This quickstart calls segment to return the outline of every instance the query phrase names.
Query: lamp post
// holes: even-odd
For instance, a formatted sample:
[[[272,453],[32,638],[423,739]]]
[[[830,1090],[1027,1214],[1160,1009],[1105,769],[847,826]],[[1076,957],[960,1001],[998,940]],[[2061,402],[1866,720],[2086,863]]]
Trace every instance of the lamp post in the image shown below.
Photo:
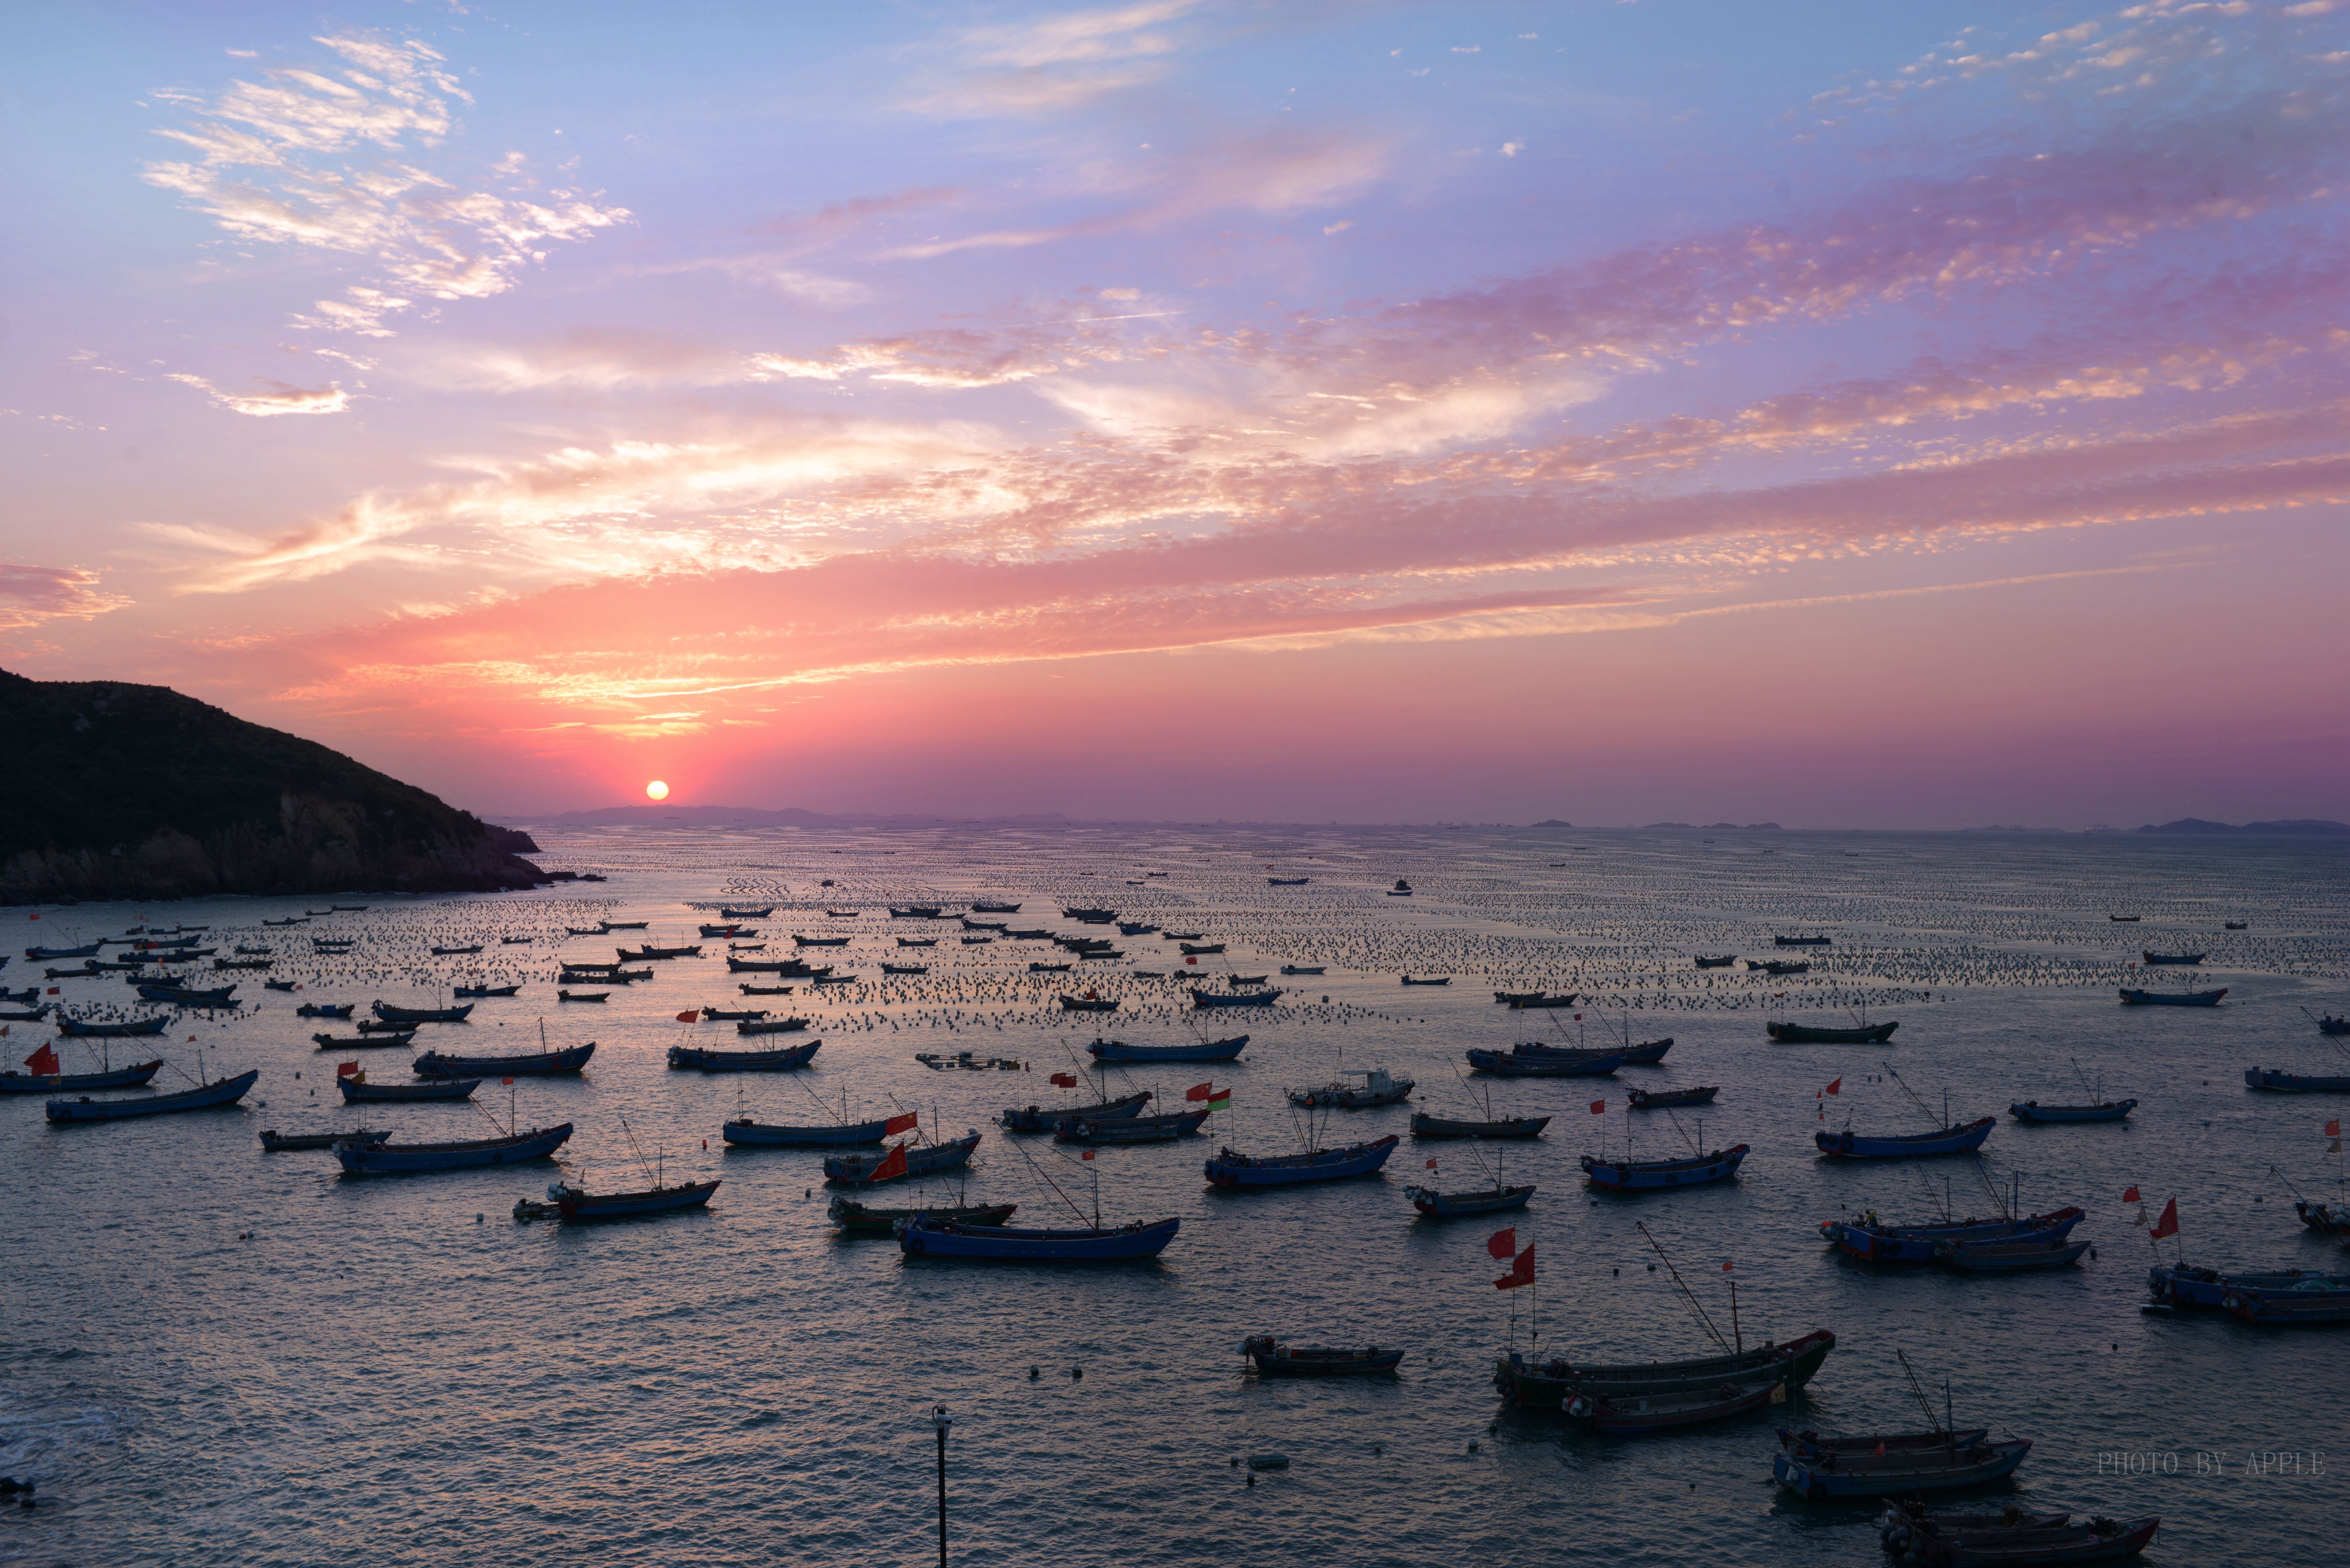
[[[934,1407],[932,1418],[936,1434],[937,1452],[938,1523],[939,1557],[940,1568],[947,1568],[946,1477],[946,1459],[948,1432],[952,1421],[942,1404]]]

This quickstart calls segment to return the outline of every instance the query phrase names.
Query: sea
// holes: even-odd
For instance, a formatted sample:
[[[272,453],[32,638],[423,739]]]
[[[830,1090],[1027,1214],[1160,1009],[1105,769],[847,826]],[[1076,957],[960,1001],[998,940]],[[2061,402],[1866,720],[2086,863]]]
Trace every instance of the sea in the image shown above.
[[[2350,1257],[2296,1220],[2293,1197],[2341,1198],[2340,1096],[2250,1092],[2247,1067],[2350,1072],[2314,1015],[2350,1011],[2349,853],[2324,840],[2065,835],[1245,827],[537,828],[546,867],[596,877],[524,895],[247,898],[13,910],[8,987],[36,981],[87,1016],[142,1012],[118,977],[47,982],[22,950],[174,925],[272,953],[287,995],[243,972],[234,1011],[176,1013],[159,1088],[259,1068],[240,1107],[99,1125],[48,1125],[38,1095],[0,1099],[0,1165],[11,1197],[0,1289],[0,1474],[37,1480],[37,1507],[0,1506],[0,1563],[31,1564],[918,1564],[939,1554],[941,1408],[947,1561],[971,1564],[1877,1563],[1876,1508],[1801,1502],[1773,1484],[1774,1428],[1909,1432],[1946,1420],[2032,1441],[2028,1461],[1974,1503],[2162,1521],[2147,1563],[2269,1566],[2342,1560],[2350,1329],[2258,1329],[2222,1315],[2144,1315],[2150,1262],[2350,1272]],[[817,1152],[725,1145],[729,1118],[810,1123],[906,1113],[930,1136],[983,1135],[970,1169],[890,1201],[1016,1201],[1019,1223],[1180,1220],[1158,1262],[1093,1268],[946,1263],[833,1230]],[[1837,1340],[1819,1376],[1790,1403],[1676,1436],[1612,1438],[1503,1405],[1492,1374],[1508,1349],[1604,1361],[1681,1358],[1823,1328]],[[418,1039],[482,1053],[597,1043],[582,1075],[484,1084],[472,1103],[339,1106],[338,1063],[405,1077],[405,1054],[320,1051],[299,1002],[434,1005],[473,981],[522,988]],[[2007,1278],[1859,1264],[1823,1244],[1821,1221],[1858,1210],[1915,1221],[1996,1211],[2085,1208],[2078,1266]],[[420,1141],[565,1122],[576,1129],[556,1165],[348,1179],[329,1153],[264,1153],[257,1134],[371,1127]],[[1232,1096],[1200,1137],[1097,1156],[997,1127],[1003,1110],[1147,1088],[1170,1107],[1203,1082]],[[806,1072],[716,1076],[666,1066],[672,1044],[736,1045],[732,1025],[678,1015],[725,1005],[790,1008],[824,1044]],[[1220,1147],[1270,1155],[1403,1134],[1384,1170],[1348,1181],[1238,1194],[1206,1186],[1201,1163]],[[648,1176],[722,1179],[707,1210],[601,1226],[515,1218],[553,1179],[641,1189]],[[856,981],[747,1000],[701,925],[732,905],[774,958],[798,934],[851,939],[809,954]],[[1669,1038],[1662,1063],[1594,1079],[1493,1081],[1467,1075],[1468,1048]],[[1011,927],[1101,935],[1062,911],[1096,906],[1162,930],[1118,939],[1122,957],[1032,973],[1066,951],[889,909],[1015,902]],[[1590,1189],[1580,1156],[1751,1146],[1737,1180],[1641,1198]],[[1506,1247],[1536,1251],[1534,1287],[1497,1290],[1496,1221],[1419,1219],[1404,1188],[1535,1183]],[[1814,1132],[1905,1133],[1996,1115],[1981,1159],[1841,1163],[1818,1157]],[[1404,1351],[1392,1377],[1261,1379],[1237,1348],[1253,1334]],[[599,1003],[558,1002],[555,965],[642,942],[702,945]],[[1246,1032],[1237,1062],[1090,1072],[1089,1041],[1169,1044]],[[1503,1147],[1413,1140],[1410,1111],[1550,1116],[1541,1139]],[[1379,1067],[1416,1081],[1410,1105],[1306,1115],[1285,1094]],[[1899,1024],[1884,1045],[1774,1044],[1769,1019]],[[2126,1123],[2025,1126],[2011,1103],[2137,1099]],[[1271,1009],[1195,1010],[1191,994],[1261,974],[1282,993]],[[1702,1111],[1628,1112],[1627,1089],[1719,1085]],[[2120,1006],[2129,986],[2227,989],[2216,1009]],[[1513,1012],[1495,991],[1574,992],[1568,1009]],[[11,1066],[53,1034],[16,1022],[0,1041]],[[2144,951],[2203,953],[2199,967],[2145,970]],[[1063,994],[1117,1000],[1110,1014],[1064,1012]],[[1169,930],[1224,948],[1187,963]],[[2148,1239],[2174,1199],[2178,1237]]]

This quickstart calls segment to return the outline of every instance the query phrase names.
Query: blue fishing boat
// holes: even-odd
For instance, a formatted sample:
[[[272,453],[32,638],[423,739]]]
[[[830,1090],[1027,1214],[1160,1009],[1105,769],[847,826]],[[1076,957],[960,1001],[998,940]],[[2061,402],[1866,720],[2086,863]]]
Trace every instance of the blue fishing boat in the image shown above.
[[[2033,1236],[2011,1240],[1972,1241],[1945,1241],[1936,1243],[1937,1261],[1946,1266],[1971,1272],[2014,1272],[2071,1265],[2090,1249],[2087,1241],[2074,1242],[2064,1237]]]
[[[805,1044],[770,1051],[734,1052],[681,1046],[669,1048],[667,1064],[671,1069],[696,1069],[705,1072],[787,1071],[806,1067],[824,1043],[814,1040]]]
[[[1205,1107],[1199,1110],[1153,1116],[1126,1115],[1101,1118],[1065,1117],[1055,1123],[1053,1135],[1056,1142],[1098,1145],[1170,1141],[1197,1134],[1210,1114]]]
[[[974,1128],[962,1139],[916,1146],[899,1146],[904,1155],[904,1170],[893,1176],[877,1176],[877,1171],[900,1150],[892,1149],[878,1154],[853,1154],[827,1156],[823,1166],[827,1181],[860,1184],[931,1174],[965,1165],[983,1136]]]
[[[2088,1106],[2043,1106],[2035,1100],[2011,1104],[2011,1116],[2021,1121],[2042,1123],[2124,1121],[2139,1102],[2135,1098]]]
[[[808,1126],[761,1124],[744,1115],[723,1125],[722,1138],[732,1145],[837,1148],[879,1145],[887,1136],[887,1118],[866,1122]]]
[[[504,986],[473,985],[459,985],[452,988],[454,995],[461,997],[488,998],[493,997],[513,997],[518,993],[520,981]]]
[[[571,1048],[532,1054],[510,1055],[458,1055],[429,1051],[412,1062],[412,1069],[420,1077],[439,1078],[568,1075],[582,1071],[598,1047],[593,1041]]]
[[[425,1143],[348,1140],[336,1144],[332,1151],[347,1174],[408,1174],[522,1163],[549,1157],[573,1134],[571,1123],[484,1139]]]
[[[61,1033],[68,1037],[102,1037],[114,1038],[158,1035],[170,1025],[170,1018],[162,1015],[120,1023],[93,1023],[78,1020],[60,1014],[55,1022]]]
[[[1464,1053],[1473,1070],[1504,1077],[1559,1077],[1610,1075],[1627,1063],[1627,1053],[1622,1050],[1575,1054],[1523,1054],[1473,1048]]]
[[[41,947],[29,947],[23,950],[28,960],[37,962],[66,959],[95,957],[100,953],[103,943],[92,943],[87,946],[66,949],[55,949]]]
[[[1151,1091],[1141,1091],[1115,1099],[1080,1106],[1045,1109],[1033,1104],[1024,1107],[1006,1108],[998,1121],[1006,1131],[1028,1134],[1042,1134],[1053,1131],[1056,1124],[1066,1118],[1081,1117],[1092,1121],[1136,1116],[1154,1098]]]
[[[2336,1017],[2329,1014],[2316,1020],[2321,1035],[2333,1036],[2350,1035],[2350,1017]]]
[[[474,1004],[440,1009],[418,1009],[403,1007],[377,1001],[371,1004],[371,1011],[378,1020],[396,1023],[463,1022],[468,1019]]]
[[[2196,992],[2168,993],[2120,987],[2119,993],[2122,1003],[2131,1005],[2161,1005],[2214,1007],[2228,992],[2227,988]]]
[[[1193,989],[1191,992],[1196,1009],[1243,1007],[1271,1007],[1284,992],[1277,988],[1260,991],[1221,993]]]
[[[1156,1046],[1139,1046],[1097,1039],[1087,1047],[1089,1054],[1101,1062],[1146,1062],[1223,1061],[1232,1059],[1249,1044],[1250,1036],[1245,1034],[1226,1039],[1195,1044]]]
[[[1512,1054],[1536,1059],[1586,1058],[1620,1053],[1626,1064],[1653,1064],[1660,1061],[1675,1044],[1672,1036],[1662,1039],[1618,1047],[1586,1048],[1558,1046],[1534,1041],[1513,1045]]]
[[[1732,1178],[1751,1148],[1744,1144],[1688,1158],[1655,1161],[1608,1160],[1603,1157],[1582,1156],[1580,1162],[1589,1182],[1615,1190],[1659,1190],[1700,1185]]]
[[[739,909],[723,906],[721,912],[722,919],[764,919],[772,916],[775,906],[772,905],[764,908],[749,909]]]
[[[1136,1221],[1118,1228],[1034,1229],[968,1223],[919,1215],[896,1227],[901,1251],[907,1257],[971,1261],[1049,1262],[1113,1262],[1154,1258],[1163,1251],[1180,1230],[1180,1220],[1171,1218],[1149,1224]]]
[[[418,1102],[469,1099],[479,1085],[480,1079],[440,1079],[413,1081],[407,1083],[369,1084],[363,1074],[338,1075],[338,1086],[346,1103],[374,1102]]]
[[[94,1100],[85,1097],[49,1100],[45,1107],[47,1120],[59,1123],[114,1120],[234,1105],[250,1090],[259,1075],[257,1069],[177,1093],[120,1100]]]
[[[718,1179],[660,1186],[635,1192],[593,1194],[558,1180],[548,1185],[548,1198],[567,1221],[581,1221],[636,1218],[706,1206],[721,1183]]]
[[[1818,1227],[1823,1238],[1855,1258],[1876,1262],[1934,1262],[1939,1244],[1950,1241],[1986,1242],[2030,1238],[2063,1240],[2085,1217],[2085,1210],[2074,1205],[2047,1214],[1979,1222],[1973,1220],[1909,1227],[1881,1224],[1872,1211],[1860,1221],[1827,1220]]]
[[[2350,1292],[2350,1276],[2296,1269],[2272,1272],[2230,1273],[2211,1269],[2175,1263],[2155,1265],[2149,1270],[2148,1289],[2157,1301],[2178,1308],[2222,1308],[2230,1294],[2293,1291],[2308,1285],[2320,1293]]]
[[[2275,1092],[2300,1093],[2350,1093],[2350,1075],[2306,1075],[2255,1067],[2245,1072],[2247,1087]]]
[[[1961,1444],[1953,1439],[1939,1446],[1888,1448],[1884,1456],[1823,1448],[1802,1442],[1774,1457],[1773,1472],[1780,1484],[1799,1497],[1814,1501],[1849,1497],[1880,1498],[1974,1486],[2002,1479],[2021,1466],[2033,1446],[2029,1439]]]
[[[1369,1142],[1287,1156],[1251,1157],[1225,1148],[1204,1163],[1205,1179],[1212,1185],[1225,1188],[1281,1186],[1344,1179],[1377,1171],[1385,1164],[1400,1140],[1395,1134]]]
[[[1901,1158],[1954,1155],[1979,1148],[1997,1124],[1995,1116],[1984,1116],[1968,1124],[1920,1134],[1872,1137],[1857,1135],[1847,1129],[1835,1133],[1819,1131],[1814,1134],[1815,1144],[1822,1154],[1837,1158]]]
[[[164,1065],[161,1058],[121,1069],[92,1073],[45,1075],[21,1073],[13,1069],[0,1072],[0,1095],[45,1093],[53,1094],[104,1089],[139,1087],[147,1085]]]
[[[1537,1189],[1534,1185],[1502,1187],[1447,1194],[1429,1187],[1411,1185],[1405,1188],[1405,1197],[1420,1214],[1429,1218],[1444,1219],[1492,1214],[1523,1207]]]
[[[2221,1296],[2220,1306],[2244,1323],[2264,1326],[2309,1325],[2350,1322],[2350,1281],[2338,1283],[2312,1280],[2283,1288],[2237,1288]]]

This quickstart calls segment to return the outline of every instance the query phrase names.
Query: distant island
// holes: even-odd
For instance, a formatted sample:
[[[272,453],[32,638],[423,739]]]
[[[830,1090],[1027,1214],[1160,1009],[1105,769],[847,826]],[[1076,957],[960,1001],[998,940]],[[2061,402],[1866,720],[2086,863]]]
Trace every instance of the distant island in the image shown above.
[[[2149,825],[2139,827],[2137,833],[2181,836],[2248,835],[2320,836],[2350,835],[2350,824],[2324,819],[2292,819],[2249,823],[2241,826],[2220,822],[2189,817],[2160,825]]]
[[[0,732],[8,737],[10,764],[0,785],[0,903],[172,898],[223,894],[494,890],[534,887],[553,878],[519,855],[538,849],[526,833],[494,826],[325,746],[247,722],[164,687],[112,682],[44,682],[0,670]]]

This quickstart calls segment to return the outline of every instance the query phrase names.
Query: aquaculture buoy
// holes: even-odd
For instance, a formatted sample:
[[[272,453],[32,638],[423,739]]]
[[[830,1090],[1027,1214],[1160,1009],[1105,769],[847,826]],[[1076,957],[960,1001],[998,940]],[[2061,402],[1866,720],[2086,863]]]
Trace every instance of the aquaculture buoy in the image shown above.
[[[1081,1366],[1073,1366],[1070,1371],[1071,1380],[1081,1380],[1084,1375]]]

